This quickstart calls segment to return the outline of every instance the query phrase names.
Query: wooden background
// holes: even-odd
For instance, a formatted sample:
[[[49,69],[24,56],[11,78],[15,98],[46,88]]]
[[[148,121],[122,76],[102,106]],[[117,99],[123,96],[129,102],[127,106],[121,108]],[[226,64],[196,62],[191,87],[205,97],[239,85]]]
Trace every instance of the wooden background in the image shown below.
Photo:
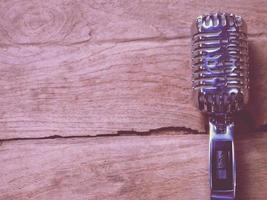
[[[248,108],[237,116],[236,144],[238,163],[238,192],[239,200],[263,200],[267,198],[267,146],[267,59],[267,2],[258,0],[195,1],[183,0],[127,0],[123,1],[107,0],[2,0],[0,4],[0,141],[0,200],[27,199],[77,200],[84,199],[125,199],[204,200],[209,199],[207,160],[208,156],[208,136],[206,132],[206,118],[193,106],[191,95],[190,40],[190,27],[193,20],[200,14],[218,11],[232,12],[241,15],[247,21],[250,50],[251,96]]]

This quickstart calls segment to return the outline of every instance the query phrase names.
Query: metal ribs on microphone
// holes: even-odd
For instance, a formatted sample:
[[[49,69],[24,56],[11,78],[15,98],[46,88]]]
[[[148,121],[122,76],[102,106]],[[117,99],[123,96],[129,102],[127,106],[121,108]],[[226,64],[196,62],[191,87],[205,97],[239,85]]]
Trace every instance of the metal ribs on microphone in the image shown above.
[[[193,86],[196,103],[200,110],[210,113],[222,114],[235,112],[241,110],[248,99],[248,47],[246,31],[246,25],[242,18],[233,14],[217,13],[198,17],[196,22],[192,28],[192,56],[193,78]]]
[[[233,14],[223,13],[217,13],[199,16],[193,24],[192,29],[192,71],[193,93],[196,104],[200,110],[207,113],[209,118],[209,175],[211,194],[211,200],[223,199],[234,200],[236,197],[236,164],[234,146],[234,113],[242,109],[248,100],[248,47],[246,31],[246,25],[242,18]]]

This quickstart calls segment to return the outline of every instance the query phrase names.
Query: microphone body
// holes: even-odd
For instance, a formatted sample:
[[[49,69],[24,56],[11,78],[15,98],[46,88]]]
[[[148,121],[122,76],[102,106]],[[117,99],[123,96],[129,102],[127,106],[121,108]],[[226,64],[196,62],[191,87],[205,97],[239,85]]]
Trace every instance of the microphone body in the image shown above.
[[[242,109],[248,100],[249,79],[248,64],[248,46],[246,25],[242,18],[233,14],[223,13],[215,13],[213,14],[203,15],[198,17],[192,26],[192,78],[193,94],[196,106],[203,112],[209,116],[210,137],[209,144],[209,168],[211,195],[211,200],[222,199],[235,199],[236,187],[236,162],[235,162],[233,129],[234,129],[233,115]]]

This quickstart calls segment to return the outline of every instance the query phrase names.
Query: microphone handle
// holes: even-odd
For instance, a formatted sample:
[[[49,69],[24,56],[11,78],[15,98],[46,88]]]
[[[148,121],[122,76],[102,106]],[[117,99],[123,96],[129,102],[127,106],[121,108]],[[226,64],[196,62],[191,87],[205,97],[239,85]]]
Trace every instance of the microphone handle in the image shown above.
[[[235,200],[236,188],[236,164],[234,148],[234,123],[231,121],[227,123],[222,123],[214,117],[211,117],[209,123],[209,177],[211,192],[211,200]]]

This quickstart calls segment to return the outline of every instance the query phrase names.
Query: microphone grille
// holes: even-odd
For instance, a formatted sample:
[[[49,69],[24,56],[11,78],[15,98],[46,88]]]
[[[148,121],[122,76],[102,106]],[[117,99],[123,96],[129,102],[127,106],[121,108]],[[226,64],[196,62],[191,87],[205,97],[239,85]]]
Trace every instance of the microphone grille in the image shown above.
[[[223,13],[215,13],[213,14],[199,16],[192,26],[192,80],[195,100],[199,109],[205,112],[222,114],[235,112],[241,110],[248,100],[248,48],[246,24],[241,17],[233,14]]]

